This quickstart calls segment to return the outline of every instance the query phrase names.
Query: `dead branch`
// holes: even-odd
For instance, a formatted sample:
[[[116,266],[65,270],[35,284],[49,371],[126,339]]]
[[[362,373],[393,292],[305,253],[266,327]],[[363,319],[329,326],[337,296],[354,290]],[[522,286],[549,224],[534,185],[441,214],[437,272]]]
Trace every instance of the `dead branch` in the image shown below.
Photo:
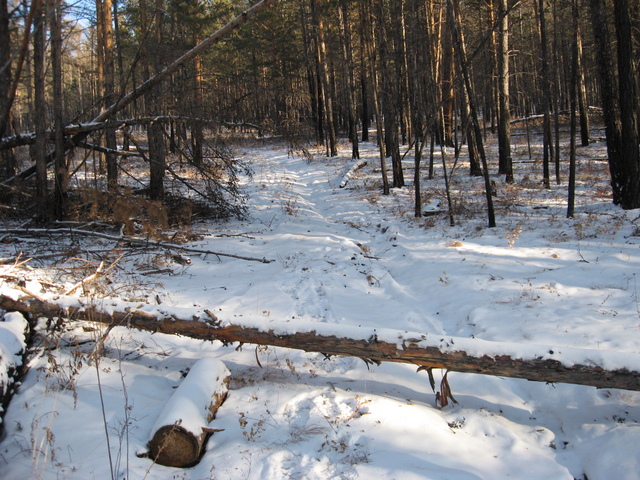
[[[65,291],[63,295],[70,295],[78,289],[87,285],[95,280],[100,277],[104,275],[114,268],[120,260],[124,257],[125,253],[122,253],[114,262],[105,269],[104,266],[104,261],[101,261],[98,267],[95,272],[91,275],[87,277]]]
[[[147,239],[144,239],[121,235],[113,235],[100,232],[78,229],[66,228],[64,229],[8,229],[4,232],[11,235],[32,236],[39,236],[51,234],[72,234],[84,236],[90,236],[102,238],[119,242],[125,242],[131,244],[172,250],[176,250],[207,255],[213,255],[219,257],[226,257],[263,263],[270,263],[274,261],[264,258],[258,258],[213,251],[204,249],[199,249],[181,245]]]
[[[283,347],[324,354],[359,357],[371,363],[388,362],[405,363],[427,368],[442,368],[452,371],[518,378],[542,382],[580,384],[603,388],[616,388],[640,391],[640,355],[635,353],[566,348],[558,346],[528,345],[382,329],[365,328],[344,325],[289,321],[257,327],[251,323],[241,324],[223,323],[203,312],[184,309],[161,310],[166,307],[117,302],[120,310],[114,310],[112,301],[104,301],[106,308],[82,303],[77,299],[66,297],[57,298],[56,302],[34,298],[13,299],[5,295],[0,295],[0,307],[8,311],[17,311],[40,317],[79,319],[204,340],[216,340],[226,343],[246,343]]]

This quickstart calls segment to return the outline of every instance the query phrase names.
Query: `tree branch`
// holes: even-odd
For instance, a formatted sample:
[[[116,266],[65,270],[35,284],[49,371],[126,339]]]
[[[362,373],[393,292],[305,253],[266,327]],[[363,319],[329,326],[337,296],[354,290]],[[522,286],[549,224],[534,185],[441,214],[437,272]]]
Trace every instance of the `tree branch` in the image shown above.
[[[270,263],[274,261],[263,258],[259,258],[243,256],[228,253],[216,252],[211,250],[192,248],[187,246],[151,240],[125,236],[114,235],[79,229],[9,229],[5,230],[5,234],[29,236],[40,236],[44,234],[61,233],[66,233],[87,236],[92,236],[120,242],[120,241],[132,244],[174,250],[179,250],[187,252],[218,256],[219,257],[227,257],[250,261],[254,261],[262,263]]]

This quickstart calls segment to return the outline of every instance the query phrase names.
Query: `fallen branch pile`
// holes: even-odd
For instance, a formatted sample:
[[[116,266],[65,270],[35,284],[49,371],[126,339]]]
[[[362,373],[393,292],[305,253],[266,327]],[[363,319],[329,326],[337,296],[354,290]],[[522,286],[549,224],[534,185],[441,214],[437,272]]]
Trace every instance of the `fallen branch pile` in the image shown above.
[[[54,301],[32,296],[15,300],[5,295],[0,295],[0,308],[9,311],[17,311],[37,317],[79,319],[204,340],[283,347],[332,355],[360,357],[368,363],[377,363],[385,361],[413,364],[423,369],[443,368],[453,371],[519,378],[543,382],[581,384],[602,388],[616,388],[640,391],[640,354],[485,341],[483,340],[341,325],[292,321],[282,322],[232,324],[220,322],[210,311],[197,312],[185,309],[169,309],[162,306],[142,305],[105,299],[102,306],[82,302],[76,297],[59,297]]]
[[[95,231],[80,229],[61,228],[59,229],[44,229],[34,228],[20,229],[5,229],[3,233],[6,235],[25,236],[33,236],[40,237],[44,235],[55,234],[62,234],[97,237],[118,242],[124,242],[130,244],[137,245],[149,248],[159,248],[178,251],[232,258],[263,263],[272,263],[274,260],[263,258],[250,257],[190,247],[182,245],[142,238],[138,238],[124,235],[116,235]]]

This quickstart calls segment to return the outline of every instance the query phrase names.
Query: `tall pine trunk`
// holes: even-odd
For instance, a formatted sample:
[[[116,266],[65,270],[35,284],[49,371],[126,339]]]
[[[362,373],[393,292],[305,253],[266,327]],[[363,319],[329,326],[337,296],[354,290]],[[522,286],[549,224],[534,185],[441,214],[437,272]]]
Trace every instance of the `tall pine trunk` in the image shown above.
[[[505,175],[507,183],[514,183],[511,153],[510,107],[509,102],[509,37],[507,7],[507,0],[498,0],[498,13],[499,17],[498,30],[498,56],[497,60],[498,72],[498,95],[499,99],[498,106],[498,132],[499,154],[499,173]]]

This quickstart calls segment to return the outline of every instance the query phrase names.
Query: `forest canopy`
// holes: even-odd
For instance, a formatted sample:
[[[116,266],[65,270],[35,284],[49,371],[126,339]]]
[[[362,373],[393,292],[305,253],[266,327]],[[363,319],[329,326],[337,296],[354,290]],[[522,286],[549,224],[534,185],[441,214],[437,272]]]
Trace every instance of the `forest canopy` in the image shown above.
[[[562,182],[559,164],[568,158],[560,150],[560,124],[571,123],[570,183],[575,180],[575,147],[590,143],[590,116],[603,122],[608,152],[613,202],[626,209],[640,208],[640,164],[638,111],[640,28],[640,8],[627,0],[467,0],[265,0],[255,3],[236,0],[101,0],[80,3],[4,0],[0,4],[0,200],[9,205],[26,192],[18,185],[27,185],[40,222],[68,216],[71,191],[89,188],[110,208],[133,191],[122,180],[134,180],[134,192],[152,202],[168,202],[167,182],[176,182],[212,205],[216,216],[243,215],[243,202],[236,178],[243,167],[227,146],[230,135],[278,136],[302,152],[310,141],[324,145],[326,156],[336,156],[338,137],[349,138],[353,158],[359,158],[358,144],[373,135],[379,144],[382,193],[406,185],[402,159],[412,148],[415,162],[416,215],[420,215],[420,168],[425,146],[468,147],[470,175],[484,176],[490,227],[494,224],[490,175],[503,175],[505,182],[513,182],[510,140],[512,123],[536,119],[544,136],[542,185]],[[499,146],[498,170],[485,156],[484,142],[489,134],[497,135]],[[149,171],[143,177],[129,169],[130,158],[141,158]],[[182,174],[186,166],[195,174]]]

